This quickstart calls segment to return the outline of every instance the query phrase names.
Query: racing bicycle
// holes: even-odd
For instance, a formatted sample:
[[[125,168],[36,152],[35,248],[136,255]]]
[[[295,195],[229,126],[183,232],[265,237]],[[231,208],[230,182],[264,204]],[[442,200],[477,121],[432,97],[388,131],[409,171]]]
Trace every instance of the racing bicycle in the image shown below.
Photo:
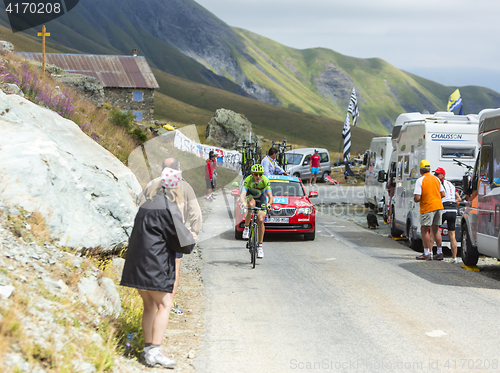
[[[249,228],[250,230],[249,238],[247,242],[246,247],[249,251],[251,256],[251,260],[252,268],[255,268],[256,262],[257,251],[259,242],[258,241],[259,230],[257,220],[257,213],[263,209],[261,208],[249,207],[244,208],[252,211],[252,216]]]

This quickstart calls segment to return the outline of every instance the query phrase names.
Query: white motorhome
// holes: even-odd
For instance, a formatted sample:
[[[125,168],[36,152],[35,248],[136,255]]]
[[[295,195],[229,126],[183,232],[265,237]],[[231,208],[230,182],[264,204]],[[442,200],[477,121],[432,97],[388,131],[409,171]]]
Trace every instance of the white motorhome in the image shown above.
[[[384,137],[376,137],[371,140],[370,147],[367,153],[366,172],[364,190],[364,198],[365,206],[373,209],[377,212],[381,212],[385,203],[384,194],[386,182],[380,182],[379,180],[381,171],[387,172],[393,147],[390,136]]]
[[[416,249],[421,248],[420,216],[420,204],[414,202],[414,189],[417,179],[421,176],[419,166],[421,160],[426,159],[431,163],[431,171],[438,167],[444,168],[446,172],[446,179],[461,186],[463,175],[463,168],[452,160],[457,159],[466,164],[471,165],[475,162],[478,146],[477,136],[478,130],[478,115],[474,114],[466,115],[455,115],[451,112],[438,112],[434,114],[406,113],[401,115],[397,118],[395,126],[402,126],[395,142],[397,154],[396,184],[394,197],[391,203],[391,234],[395,237],[404,232],[409,240],[410,247]],[[449,246],[449,242],[443,242],[443,246]]]
[[[462,234],[462,259],[465,265],[473,266],[477,264],[479,254],[485,255],[500,259],[500,241],[499,237],[500,221],[500,109],[489,109],[479,112],[479,127],[478,140],[480,148],[473,171],[471,182],[464,185],[464,192],[469,196],[461,222]]]

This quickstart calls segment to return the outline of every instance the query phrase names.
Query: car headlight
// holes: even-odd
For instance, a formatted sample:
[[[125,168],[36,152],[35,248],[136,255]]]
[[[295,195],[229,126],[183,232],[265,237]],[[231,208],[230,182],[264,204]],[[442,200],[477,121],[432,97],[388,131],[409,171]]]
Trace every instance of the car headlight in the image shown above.
[[[311,215],[313,212],[313,207],[311,206],[307,207],[303,207],[299,208],[297,213],[300,214],[307,215]]]

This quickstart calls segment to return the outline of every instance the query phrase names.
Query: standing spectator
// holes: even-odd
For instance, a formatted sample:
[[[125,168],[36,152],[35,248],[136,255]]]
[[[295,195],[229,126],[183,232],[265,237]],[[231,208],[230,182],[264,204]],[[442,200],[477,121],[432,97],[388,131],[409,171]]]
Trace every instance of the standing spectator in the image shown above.
[[[121,281],[121,285],[137,289],[143,301],[142,327],[144,336],[145,346],[140,360],[150,367],[158,365],[168,368],[173,368],[177,363],[163,355],[161,344],[168,324],[170,311],[173,305],[172,293],[175,280],[175,251],[179,251],[183,247],[191,247],[195,244],[193,238],[179,220],[180,214],[176,204],[169,203],[164,194],[164,189],[174,189],[178,187],[182,176],[180,172],[167,168],[162,171],[161,189],[141,206],[135,218],[134,225],[130,238]]]
[[[457,263],[457,243],[455,233],[455,227],[457,211],[457,203],[461,201],[461,198],[453,184],[445,179],[446,174],[444,168],[439,167],[433,171],[434,175],[441,181],[445,191],[445,195],[442,200],[444,211],[442,217],[442,222],[447,221],[448,231],[450,242],[452,256],[451,263]],[[443,254],[438,253],[434,259],[437,260],[443,260]]]
[[[165,194],[168,199],[176,203],[181,213],[184,225],[189,224],[189,229],[195,240],[201,231],[202,221],[202,213],[197,198],[193,189],[189,183],[183,178],[178,188],[172,191],[166,190]],[[180,280],[180,269],[183,253],[176,253],[175,266],[175,270],[176,276],[172,294],[172,298],[175,302],[171,312],[175,314],[182,314],[183,312],[178,307],[175,301],[175,296]],[[161,187],[161,177],[158,177],[149,183],[144,190],[143,194],[145,198],[150,199],[156,194]],[[162,169],[169,168],[180,171],[180,162],[173,158],[168,158],[164,160]]]
[[[213,151],[209,151],[209,156],[206,162],[205,170],[206,190],[206,200],[208,201],[212,201],[213,183],[213,160],[215,156]]]
[[[418,260],[432,260],[432,251],[429,227],[430,227],[435,238],[437,247],[437,259],[442,252],[442,238],[438,228],[441,223],[441,213],[443,206],[441,199],[446,195],[439,179],[430,173],[430,163],[426,160],[422,160],[419,164],[421,177],[416,181],[414,192],[414,201],[420,204],[420,218],[422,239],[424,248],[424,253],[416,258]]]
[[[310,175],[309,183],[311,186],[311,181],[314,174],[314,181],[313,186],[316,186],[317,177],[319,173],[321,170],[320,161],[320,157],[316,148],[313,155],[310,158],[310,170],[311,174]]]
[[[261,164],[264,170],[264,176],[266,176],[278,174],[289,175],[277,164],[276,160],[278,151],[275,147],[271,147],[268,152],[268,155],[262,160]]]
[[[214,153],[212,159],[212,189],[211,198],[214,199],[216,198],[214,192],[215,192],[217,176],[217,160],[218,152],[216,153]]]

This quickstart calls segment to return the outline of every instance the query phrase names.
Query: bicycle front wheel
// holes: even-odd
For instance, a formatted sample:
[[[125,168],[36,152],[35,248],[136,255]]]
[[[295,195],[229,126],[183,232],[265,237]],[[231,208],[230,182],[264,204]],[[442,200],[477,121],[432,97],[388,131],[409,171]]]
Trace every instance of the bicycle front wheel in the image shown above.
[[[252,268],[255,268],[256,262],[256,258],[258,243],[258,226],[256,225],[255,224],[252,230],[251,243],[252,248],[251,253],[251,258]]]

